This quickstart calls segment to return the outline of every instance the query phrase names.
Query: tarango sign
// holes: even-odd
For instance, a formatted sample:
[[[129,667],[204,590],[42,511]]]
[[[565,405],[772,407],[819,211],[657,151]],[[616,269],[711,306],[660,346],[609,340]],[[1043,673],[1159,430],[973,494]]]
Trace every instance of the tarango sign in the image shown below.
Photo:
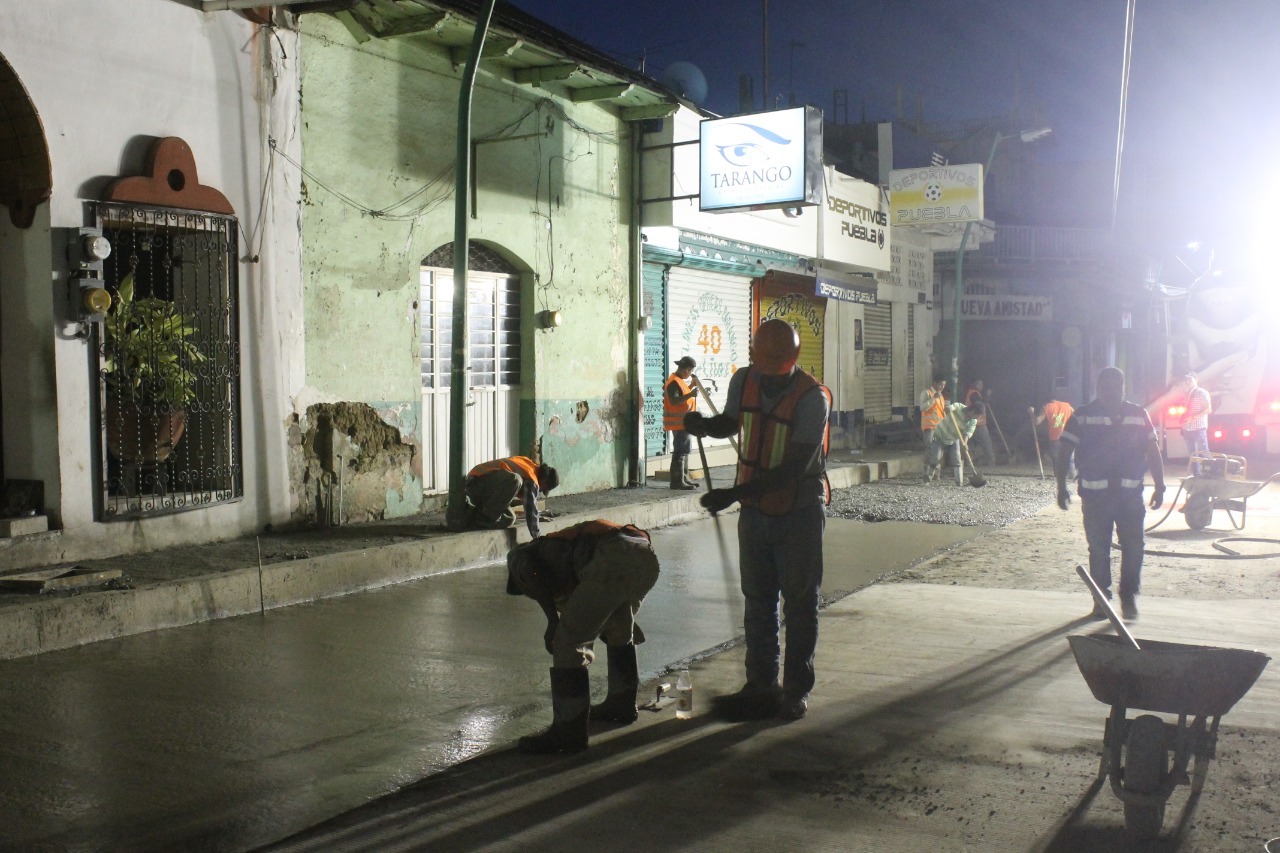
[[[822,195],[822,135],[821,112],[817,107],[799,107],[783,110],[702,121],[700,125],[699,155],[700,211],[781,208],[820,204]]]

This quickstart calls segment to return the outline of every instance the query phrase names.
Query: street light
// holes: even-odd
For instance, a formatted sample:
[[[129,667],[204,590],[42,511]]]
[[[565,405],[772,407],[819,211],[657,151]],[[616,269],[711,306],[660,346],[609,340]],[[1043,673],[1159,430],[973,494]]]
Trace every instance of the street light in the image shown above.
[[[959,395],[959,366],[961,331],[961,317],[963,293],[963,262],[965,249],[973,226],[973,220],[966,223],[959,246],[956,262],[954,289],[953,350],[951,366],[951,386],[953,395]],[[1024,143],[1030,143],[1043,138],[1052,132],[1051,128],[1040,128],[1007,135],[996,132],[982,177],[984,187],[992,165],[996,151],[1001,142],[1017,137]]]

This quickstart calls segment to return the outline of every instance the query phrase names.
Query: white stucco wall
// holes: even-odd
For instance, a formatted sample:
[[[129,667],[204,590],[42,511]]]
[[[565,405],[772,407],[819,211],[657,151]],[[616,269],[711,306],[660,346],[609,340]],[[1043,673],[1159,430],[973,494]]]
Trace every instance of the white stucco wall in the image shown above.
[[[266,139],[269,134],[296,158],[297,37],[281,29],[271,36],[232,11],[206,14],[170,0],[5,0],[0,5],[0,52],[17,73],[42,121],[53,173],[53,196],[36,220],[52,229],[41,238],[0,231],[0,250],[12,240],[44,240],[48,252],[44,267],[27,265],[17,280],[9,273],[1,282],[6,308],[14,290],[46,294],[54,279],[53,316],[31,317],[30,340],[4,341],[7,361],[14,348],[50,349],[53,367],[43,380],[56,382],[56,431],[46,439],[56,445],[57,471],[24,472],[57,483],[58,504],[51,508],[65,529],[59,547],[67,559],[237,535],[288,515],[284,424],[291,396],[301,385],[301,285],[295,178],[267,167]],[[133,523],[105,525],[93,523],[91,394],[88,344],[69,335],[75,328],[58,321],[66,279],[63,230],[87,224],[84,200],[98,197],[112,177],[139,172],[152,139],[181,136],[193,150],[201,183],[220,189],[233,204],[242,232],[240,273],[243,459],[246,497],[242,502]]]

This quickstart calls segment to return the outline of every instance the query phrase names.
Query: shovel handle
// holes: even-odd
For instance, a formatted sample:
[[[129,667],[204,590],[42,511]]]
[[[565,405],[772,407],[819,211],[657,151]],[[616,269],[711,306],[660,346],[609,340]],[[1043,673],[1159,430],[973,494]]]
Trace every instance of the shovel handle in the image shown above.
[[[1097,605],[1103,608],[1116,631],[1135,650],[1141,650],[1140,646],[1119,617],[1102,591],[1083,565],[1076,565],[1076,571],[1088,586]]]

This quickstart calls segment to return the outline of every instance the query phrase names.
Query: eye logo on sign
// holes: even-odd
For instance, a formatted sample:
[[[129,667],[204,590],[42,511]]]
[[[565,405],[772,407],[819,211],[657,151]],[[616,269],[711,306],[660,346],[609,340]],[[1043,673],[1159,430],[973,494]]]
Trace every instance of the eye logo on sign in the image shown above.
[[[815,108],[804,107],[719,119],[706,119],[699,125],[699,209],[704,210],[765,209],[818,203],[821,191],[821,113]]]
[[[732,166],[739,168],[748,168],[766,163],[771,159],[767,148],[760,140],[783,146],[791,144],[791,140],[758,125],[743,123],[732,123],[722,126],[726,128],[742,128],[741,138],[726,144],[713,143],[722,158]],[[726,130],[720,134],[721,139],[728,136],[730,132]]]

